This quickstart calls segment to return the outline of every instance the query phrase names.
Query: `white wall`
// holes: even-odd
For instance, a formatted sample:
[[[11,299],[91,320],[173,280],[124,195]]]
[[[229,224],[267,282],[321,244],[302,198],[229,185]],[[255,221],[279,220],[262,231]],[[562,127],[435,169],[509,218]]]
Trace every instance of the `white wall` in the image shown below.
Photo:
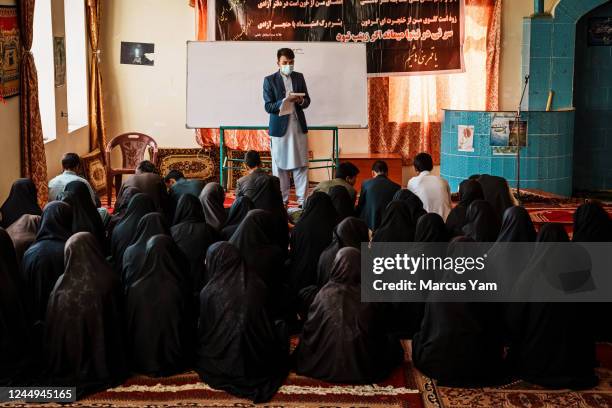
[[[125,132],[135,131],[153,136],[161,147],[197,147],[193,130],[185,129],[186,84],[186,41],[195,39],[195,28],[194,9],[189,7],[187,1],[169,0],[105,0],[102,5],[101,38],[102,61],[101,68],[106,106],[108,139]],[[120,49],[121,41],[155,43],[155,66],[120,65]]]

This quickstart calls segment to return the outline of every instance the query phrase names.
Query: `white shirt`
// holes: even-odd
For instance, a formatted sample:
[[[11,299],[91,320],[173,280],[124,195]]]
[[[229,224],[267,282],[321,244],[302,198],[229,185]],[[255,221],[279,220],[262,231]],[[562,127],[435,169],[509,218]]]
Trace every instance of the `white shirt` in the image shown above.
[[[95,206],[96,202],[96,197],[95,193],[93,189],[87,180],[79,176],[73,171],[65,170],[63,173],[50,180],[48,184],[49,192],[49,201],[55,200],[60,193],[64,192],[66,185],[73,181],[78,181],[82,182],[87,185],[91,196]]]
[[[424,209],[428,212],[439,214],[445,221],[451,209],[451,201],[450,188],[448,182],[439,176],[431,175],[429,171],[423,171],[417,176],[410,179],[407,188],[419,197],[423,203]]]

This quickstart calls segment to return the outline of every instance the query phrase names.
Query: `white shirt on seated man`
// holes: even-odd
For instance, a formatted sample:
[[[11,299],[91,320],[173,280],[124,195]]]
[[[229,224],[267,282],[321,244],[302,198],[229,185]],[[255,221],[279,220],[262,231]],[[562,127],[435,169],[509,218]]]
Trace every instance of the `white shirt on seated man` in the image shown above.
[[[430,155],[426,153],[419,153],[414,160],[414,165],[417,175],[409,180],[407,188],[419,197],[423,203],[424,208],[427,212],[439,214],[445,221],[452,208],[450,188],[448,182],[439,176],[431,174],[433,167],[433,161]]]

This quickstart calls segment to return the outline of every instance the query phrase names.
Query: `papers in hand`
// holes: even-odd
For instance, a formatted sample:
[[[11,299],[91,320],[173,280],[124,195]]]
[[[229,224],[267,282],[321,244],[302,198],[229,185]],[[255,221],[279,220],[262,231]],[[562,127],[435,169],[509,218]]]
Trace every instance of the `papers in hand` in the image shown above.
[[[294,102],[290,102],[287,97],[282,101],[282,102],[279,113],[279,116],[283,116],[291,114],[294,110]],[[292,92],[287,96],[292,97],[290,96],[297,97],[304,97],[306,93],[294,93]]]

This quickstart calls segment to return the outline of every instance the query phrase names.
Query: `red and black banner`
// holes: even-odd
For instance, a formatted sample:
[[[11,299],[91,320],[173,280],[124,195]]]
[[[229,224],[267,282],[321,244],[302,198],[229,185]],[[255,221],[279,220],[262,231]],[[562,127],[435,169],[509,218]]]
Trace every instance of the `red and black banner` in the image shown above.
[[[216,40],[231,41],[329,41],[366,43],[368,51],[368,73],[373,75],[392,74],[459,72],[463,70],[463,0],[215,0],[215,26]]]

